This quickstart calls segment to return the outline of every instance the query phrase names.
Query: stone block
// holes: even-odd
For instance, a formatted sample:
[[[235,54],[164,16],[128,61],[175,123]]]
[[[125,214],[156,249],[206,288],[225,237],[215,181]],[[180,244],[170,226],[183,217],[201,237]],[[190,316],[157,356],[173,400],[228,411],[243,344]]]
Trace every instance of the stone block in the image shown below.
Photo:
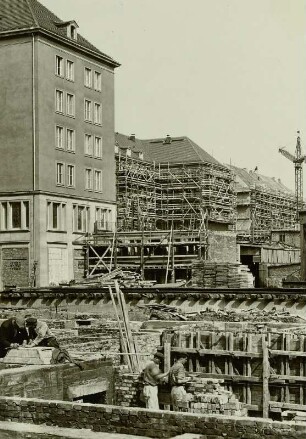
[[[3,359],[3,363],[8,364],[33,365],[45,365],[50,363],[52,356],[53,348],[42,347],[26,348],[21,347],[17,349],[11,349]]]

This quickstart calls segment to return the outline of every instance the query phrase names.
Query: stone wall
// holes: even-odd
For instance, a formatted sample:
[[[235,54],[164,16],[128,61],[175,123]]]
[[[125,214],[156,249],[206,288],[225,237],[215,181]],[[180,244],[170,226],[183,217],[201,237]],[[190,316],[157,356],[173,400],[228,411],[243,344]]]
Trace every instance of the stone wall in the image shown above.
[[[55,401],[46,401],[33,399],[0,397],[0,421],[25,422],[37,424],[45,424],[52,426],[82,428],[90,428],[94,431],[132,434],[157,438],[170,438],[176,435],[186,433],[203,434],[206,439],[294,439],[304,439],[306,434],[306,423],[282,422],[252,418],[231,417],[223,415],[207,415],[188,413],[181,413],[166,411],[150,411],[139,408],[129,408],[104,405],[100,405]]]
[[[64,364],[45,366],[30,366],[0,370],[0,395],[5,396],[33,397],[41,399],[56,400],[70,400],[73,398],[71,391],[76,386],[101,383],[104,379],[107,390],[107,398],[108,402],[112,402],[113,394],[112,384],[113,380],[113,369],[111,361],[96,360],[82,361],[82,369],[75,365],[68,364]]]

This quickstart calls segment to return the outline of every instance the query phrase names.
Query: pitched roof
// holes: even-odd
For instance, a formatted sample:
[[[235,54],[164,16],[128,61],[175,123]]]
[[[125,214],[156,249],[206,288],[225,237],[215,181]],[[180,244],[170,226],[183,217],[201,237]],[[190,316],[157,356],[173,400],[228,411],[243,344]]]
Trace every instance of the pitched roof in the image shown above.
[[[119,64],[109,56],[102,52],[89,42],[80,34],[77,35],[77,40],[74,40],[68,37],[65,28],[62,26],[65,22],[36,0],[0,0],[0,34],[7,31],[29,30],[34,28],[49,31],[54,35],[63,39],[79,48],[89,50],[95,53],[96,56],[102,57],[111,64],[115,66],[119,66]]]
[[[265,190],[284,194],[288,194],[288,196],[292,196],[295,194],[281,182],[279,178],[277,181],[274,177],[268,177],[258,173],[254,171],[249,171],[244,168],[239,168],[232,165],[227,166],[234,172],[238,178],[237,181],[237,189],[253,188],[256,187]]]
[[[189,163],[206,162],[221,165],[221,163],[219,162],[199,146],[186,136],[171,138],[171,143],[165,143],[165,138],[148,139],[142,140],[138,139],[132,140],[127,136],[116,132],[115,137],[118,147],[130,147],[132,151],[142,151],[144,154],[144,160],[147,161],[161,163]]]

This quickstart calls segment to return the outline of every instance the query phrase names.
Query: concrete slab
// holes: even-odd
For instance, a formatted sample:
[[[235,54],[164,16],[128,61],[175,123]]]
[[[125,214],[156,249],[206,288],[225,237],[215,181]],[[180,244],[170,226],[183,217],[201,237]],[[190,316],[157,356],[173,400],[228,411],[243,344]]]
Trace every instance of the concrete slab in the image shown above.
[[[3,364],[10,364],[31,365],[45,365],[50,363],[52,356],[53,348],[42,347],[26,348],[20,347],[16,349],[11,349],[3,359]]]
[[[0,439],[25,439],[29,438],[42,439],[115,439],[148,439],[148,437],[131,435],[96,432],[92,432],[91,430],[83,429],[64,428],[42,425],[36,425],[23,423],[7,422],[0,422]]]

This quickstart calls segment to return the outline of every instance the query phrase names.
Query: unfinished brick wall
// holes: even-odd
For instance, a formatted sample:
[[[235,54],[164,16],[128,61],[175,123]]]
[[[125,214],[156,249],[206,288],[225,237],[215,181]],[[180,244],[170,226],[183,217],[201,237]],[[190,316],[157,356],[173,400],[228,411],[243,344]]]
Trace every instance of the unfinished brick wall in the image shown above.
[[[2,248],[1,253],[1,268],[2,282],[3,286],[14,286],[25,287],[29,286],[29,249],[25,247],[26,248]]]
[[[104,405],[96,405],[56,401],[46,401],[34,399],[0,397],[0,421],[27,422],[37,424],[44,424],[62,427],[89,428],[95,431],[139,435],[155,438],[170,438],[176,435],[186,433],[203,434],[206,439],[290,439],[304,439],[306,434],[306,423],[275,422],[252,418],[229,417],[222,415],[207,415],[188,413],[178,413],[166,411],[150,411],[139,408],[129,408]]]

